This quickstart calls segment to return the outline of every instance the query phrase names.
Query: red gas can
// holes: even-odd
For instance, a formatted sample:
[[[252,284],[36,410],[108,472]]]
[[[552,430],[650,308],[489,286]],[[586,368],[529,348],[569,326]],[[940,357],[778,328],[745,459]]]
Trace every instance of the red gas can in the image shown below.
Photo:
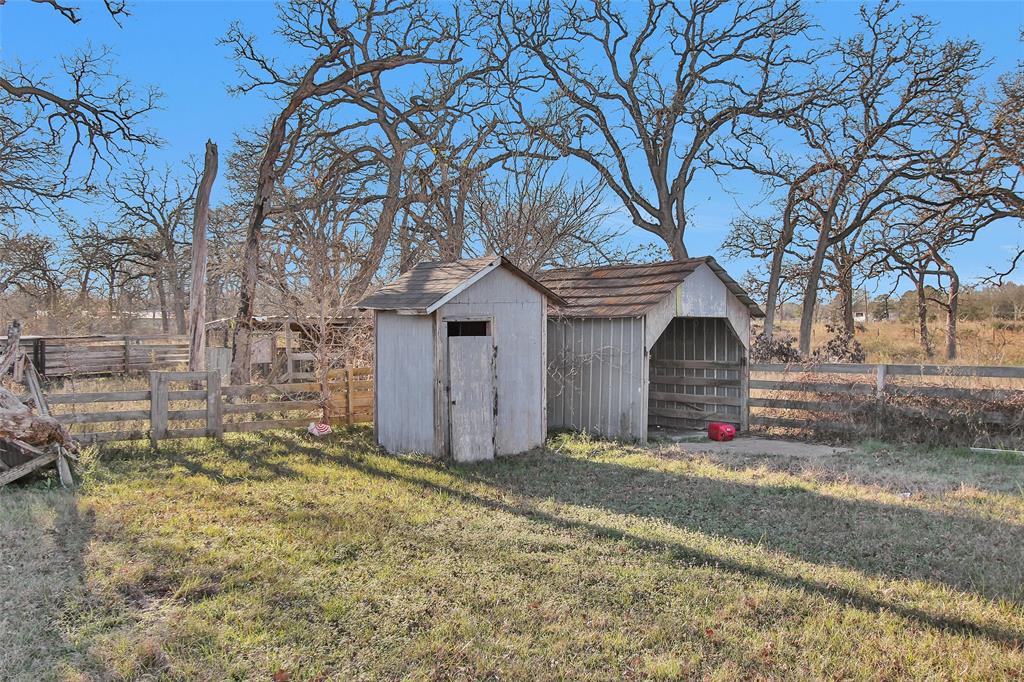
[[[728,441],[732,440],[736,433],[736,429],[732,424],[719,422],[713,422],[708,425],[708,436],[711,440],[720,441]]]

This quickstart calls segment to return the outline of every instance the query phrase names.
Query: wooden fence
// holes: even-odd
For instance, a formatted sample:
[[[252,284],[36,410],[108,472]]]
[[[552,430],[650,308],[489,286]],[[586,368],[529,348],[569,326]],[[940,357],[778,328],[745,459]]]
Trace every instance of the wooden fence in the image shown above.
[[[106,392],[50,394],[45,397],[55,417],[68,426],[78,440],[86,443],[149,439],[155,444],[163,439],[208,436],[218,437],[226,432],[248,432],[279,428],[296,428],[321,419],[323,399],[319,383],[297,383],[262,385],[221,386],[220,371],[212,370],[207,372],[151,371],[149,389]],[[373,391],[372,368],[350,368],[332,371],[329,376],[328,411],[333,425],[373,421]]]
[[[846,432],[878,431],[884,436],[886,426],[897,427],[896,423],[883,423],[888,418],[912,418],[942,426],[966,415],[980,428],[1020,430],[1024,424],[1024,367],[980,366],[829,364],[806,365],[752,364],[750,370],[750,424],[754,427]]]
[[[73,376],[128,374],[175,367],[186,363],[188,359],[188,345],[185,337],[161,335],[96,335],[92,336],[31,336],[22,338],[20,344],[40,374],[47,378],[63,378]],[[0,337],[0,345],[6,341],[6,337]]]

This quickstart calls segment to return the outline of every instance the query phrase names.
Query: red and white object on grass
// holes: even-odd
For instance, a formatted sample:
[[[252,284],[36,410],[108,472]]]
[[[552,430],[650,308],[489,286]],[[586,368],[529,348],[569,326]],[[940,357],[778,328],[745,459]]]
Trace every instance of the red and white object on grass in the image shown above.
[[[734,425],[727,423],[717,422],[713,422],[708,425],[708,435],[709,439],[717,441],[729,441],[733,439],[736,433],[736,429]]]
[[[327,423],[321,423],[311,422],[306,431],[311,435],[319,437],[325,436],[332,433],[332,427]]]

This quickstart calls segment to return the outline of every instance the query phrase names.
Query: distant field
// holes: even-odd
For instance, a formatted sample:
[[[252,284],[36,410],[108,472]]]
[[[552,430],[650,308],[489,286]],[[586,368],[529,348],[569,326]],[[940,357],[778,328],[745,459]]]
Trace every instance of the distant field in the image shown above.
[[[549,450],[481,466],[451,466],[415,456],[393,457],[375,450],[370,429],[359,427],[320,441],[286,431],[169,443],[156,452],[141,444],[113,447],[91,462],[77,492],[18,485],[0,494],[0,680],[194,680],[511,679],[521,680],[690,679],[1020,679],[1024,672],[1024,505],[1021,460],[953,450],[892,449],[876,444],[841,452],[743,454],[686,452],[679,446],[644,448],[563,436],[552,439]]]
[[[913,363],[944,364],[945,336],[944,327],[941,323],[933,323],[930,332],[935,355],[931,360],[926,357],[920,346],[916,323],[893,321],[859,323],[856,336],[866,351],[868,363]],[[979,322],[965,322],[959,322],[959,344],[960,356],[956,364],[977,365],[1024,365],[1024,323],[1007,323],[1003,329],[991,321]],[[798,332],[798,321],[784,320],[778,328],[795,338]],[[815,326],[813,345],[817,345],[824,340],[825,328],[823,324]]]

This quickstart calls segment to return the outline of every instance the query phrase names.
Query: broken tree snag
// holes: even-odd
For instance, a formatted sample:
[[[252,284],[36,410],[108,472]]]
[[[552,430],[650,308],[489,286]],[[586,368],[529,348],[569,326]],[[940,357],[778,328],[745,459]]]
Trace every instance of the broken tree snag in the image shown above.
[[[205,371],[205,328],[207,247],[207,230],[210,196],[218,165],[218,150],[216,144],[209,139],[206,144],[205,160],[203,173],[197,192],[193,228],[189,321],[189,350],[188,371]]]

